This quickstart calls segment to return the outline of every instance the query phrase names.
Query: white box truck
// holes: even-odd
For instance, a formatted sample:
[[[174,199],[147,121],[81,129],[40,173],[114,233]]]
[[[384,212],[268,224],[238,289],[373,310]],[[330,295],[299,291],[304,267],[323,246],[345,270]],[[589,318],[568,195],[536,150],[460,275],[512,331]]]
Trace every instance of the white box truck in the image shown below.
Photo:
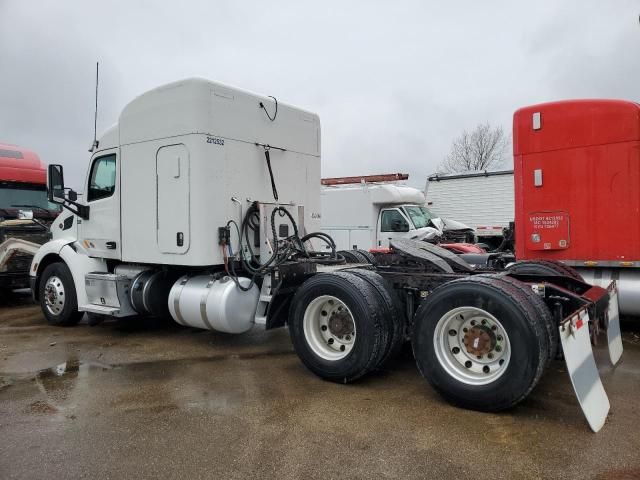
[[[421,191],[407,186],[386,184],[363,185],[323,186],[321,192],[322,230],[333,238],[339,250],[359,249],[368,250],[372,248],[388,247],[392,238],[408,238],[422,240],[423,237],[437,234],[436,229],[429,225],[430,216],[424,207],[424,196]]]
[[[89,161],[83,198],[65,188],[62,166],[49,165],[48,197],[66,208],[51,227],[53,238],[38,250],[29,269],[32,290],[50,324],[74,326],[86,311],[94,316],[127,318],[137,315],[169,315],[181,325],[241,334],[256,325],[269,329],[287,325],[295,351],[308,369],[324,379],[346,384],[378,369],[396,353],[405,340],[410,340],[419,370],[441,395],[457,406],[495,412],[517,404],[534,388],[547,364],[562,349],[580,403],[592,430],[603,426],[609,407],[591,351],[589,322],[595,322],[613,332],[619,326],[615,288],[594,287],[569,277],[566,269],[538,276],[475,269],[454,255],[429,243],[393,238],[393,252],[377,256],[378,265],[348,265],[338,255],[332,237],[317,231],[320,212],[320,124],[317,115],[272,99],[201,79],[189,79],[154,89],[133,100],[124,109],[116,125],[100,137]],[[329,252],[309,249],[311,239],[331,245]],[[621,344],[611,343],[614,364],[621,353]]]
[[[361,249],[365,250],[388,247],[391,239],[398,238],[407,238],[415,240],[473,242],[474,238],[473,230],[467,226],[458,222],[443,219],[425,207],[424,192],[397,182],[408,178],[407,174],[386,174],[357,177],[340,177],[324,179],[321,193],[322,231],[332,236],[339,250]]]
[[[426,200],[426,205],[445,217],[457,220],[475,229],[478,242],[485,243],[494,248],[498,246],[502,240],[503,231],[514,219],[514,193],[513,170],[492,171],[488,171],[457,174],[436,174],[428,177],[425,188]]]

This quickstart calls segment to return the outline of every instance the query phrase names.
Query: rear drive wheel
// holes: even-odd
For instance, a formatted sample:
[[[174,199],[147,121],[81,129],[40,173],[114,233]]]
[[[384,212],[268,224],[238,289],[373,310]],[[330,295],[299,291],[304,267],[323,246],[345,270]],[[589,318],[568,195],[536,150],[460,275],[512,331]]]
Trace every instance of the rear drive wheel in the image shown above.
[[[383,314],[383,318],[388,331],[389,338],[387,350],[382,359],[379,366],[381,367],[398,355],[402,348],[405,339],[404,328],[405,324],[402,306],[396,293],[381,275],[373,271],[360,268],[356,268],[346,271],[367,281],[377,292],[382,300]]]
[[[382,359],[387,348],[388,334],[383,317],[384,307],[378,293],[364,280],[352,274],[344,273],[335,273],[318,274],[308,280],[300,287],[292,300],[289,318],[289,329],[292,342],[296,352],[306,367],[320,377],[335,382],[346,383],[354,381],[377,367]]]
[[[77,299],[75,285],[69,268],[63,262],[57,262],[49,265],[45,268],[41,276],[39,290],[39,297],[42,310],[49,324],[56,326],[72,326],[77,324],[81,319],[84,313],[78,311]]]
[[[357,250],[344,250],[336,252],[344,258],[347,264],[356,263],[370,263],[368,259],[361,252]]]
[[[572,278],[579,281],[584,282],[584,278],[573,268],[561,262],[553,260],[523,260],[515,263],[507,268],[507,272],[518,274],[546,275],[551,276],[564,276]]]
[[[503,273],[498,274],[479,274],[476,278],[483,277],[495,279],[494,281],[503,283],[509,294],[531,305],[535,310],[535,314],[542,319],[547,331],[547,337],[550,341],[549,348],[549,357],[547,364],[557,357],[560,345],[558,326],[555,321],[552,313],[540,296],[535,293],[529,284],[520,281]]]
[[[360,249],[355,250],[368,261],[366,262],[374,265],[378,264],[377,263],[377,262],[374,255],[368,251],[366,250]]]
[[[484,411],[498,411],[511,407],[525,398],[538,382],[549,357],[550,340],[543,320],[537,315],[536,308],[526,297],[512,294],[512,287],[496,279],[488,277],[475,277],[452,281],[435,289],[420,306],[415,316],[415,324],[412,342],[415,357],[420,372],[439,393],[452,404],[466,408]]]

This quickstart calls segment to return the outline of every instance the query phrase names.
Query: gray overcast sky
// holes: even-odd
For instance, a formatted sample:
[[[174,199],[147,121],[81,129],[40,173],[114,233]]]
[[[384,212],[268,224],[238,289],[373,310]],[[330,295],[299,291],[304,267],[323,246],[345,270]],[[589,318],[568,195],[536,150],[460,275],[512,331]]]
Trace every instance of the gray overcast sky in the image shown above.
[[[201,76],[268,95],[318,113],[322,121],[323,176],[330,176],[405,171],[412,175],[411,183],[420,186],[448,151],[452,139],[463,130],[486,120],[510,132],[512,111],[521,106],[549,100],[582,97],[607,97],[640,100],[640,1],[620,0],[596,1],[393,1],[188,1],[0,0],[0,141],[35,149],[46,163],[64,163],[67,183],[81,188],[93,132],[93,107],[95,60],[101,61],[99,133],[115,122],[122,107],[135,96],[158,85],[189,76]]]

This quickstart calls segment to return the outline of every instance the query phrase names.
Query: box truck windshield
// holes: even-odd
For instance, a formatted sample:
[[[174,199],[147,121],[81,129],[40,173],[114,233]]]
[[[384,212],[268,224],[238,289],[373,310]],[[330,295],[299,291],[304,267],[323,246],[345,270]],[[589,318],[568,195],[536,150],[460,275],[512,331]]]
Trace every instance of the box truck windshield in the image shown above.
[[[425,207],[421,206],[404,206],[403,208],[410,219],[414,225],[416,229],[427,227],[429,224],[430,220],[437,217]]]

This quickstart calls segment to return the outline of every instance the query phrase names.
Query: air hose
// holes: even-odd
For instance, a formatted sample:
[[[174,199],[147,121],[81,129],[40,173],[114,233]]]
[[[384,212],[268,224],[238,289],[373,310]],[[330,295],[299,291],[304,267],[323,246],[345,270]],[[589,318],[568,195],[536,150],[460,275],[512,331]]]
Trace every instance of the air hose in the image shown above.
[[[259,231],[260,223],[258,203],[254,202],[247,211],[240,227],[240,248],[238,252],[243,268],[248,272],[257,276],[263,276],[286,261],[290,261],[299,258],[318,263],[339,263],[344,260],[337,255],[335,242],[328,234],[321,232],[314,232],[300,237],[298,226],[292,214],[284,206],[276,206],[272,211],[270,216],[271,230],[273,241],[271,256],[265,261],[261,262],[258,258],[252,244],[250,232]],[[293,228],[293,235],[279,240],[276,228],[276,215],[287,217]],[[321,240],[329,246],[331,253],[314,251],[306,249],[305,242],[315,238]]]

